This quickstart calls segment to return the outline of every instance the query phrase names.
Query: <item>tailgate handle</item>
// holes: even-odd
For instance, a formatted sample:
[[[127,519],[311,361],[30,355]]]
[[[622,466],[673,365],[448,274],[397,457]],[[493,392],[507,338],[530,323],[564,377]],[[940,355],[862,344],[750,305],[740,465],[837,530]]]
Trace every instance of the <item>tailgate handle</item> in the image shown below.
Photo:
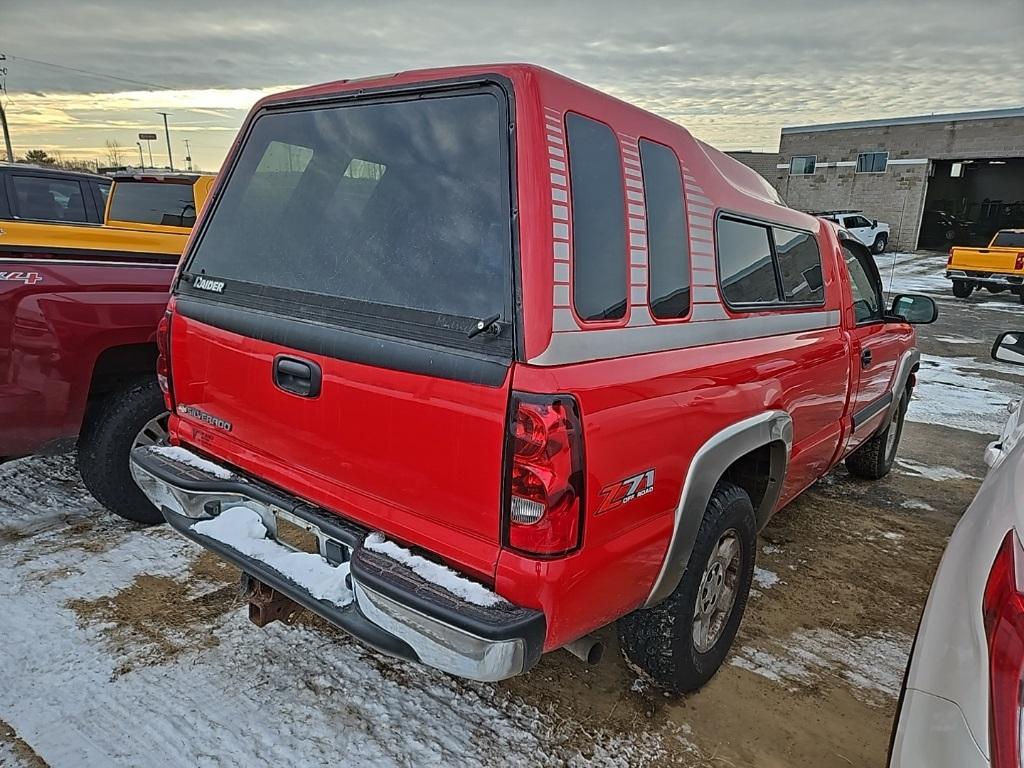
[[[316,397],[320,394],[322,376],[320,367],[313,362],[280,355],[275,358],[273,368],[273,379],[276,386],[287,392],[304,397]]]

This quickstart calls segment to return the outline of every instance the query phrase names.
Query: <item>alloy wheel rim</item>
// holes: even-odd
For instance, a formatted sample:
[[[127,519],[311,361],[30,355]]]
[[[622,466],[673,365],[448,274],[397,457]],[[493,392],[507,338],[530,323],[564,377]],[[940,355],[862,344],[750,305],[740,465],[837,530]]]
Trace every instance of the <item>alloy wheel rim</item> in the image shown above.
[[[158,444],[166,442],[168,437],[168,430],[167,428],[169,413],[165,412],[146,422],[135,438],[132,444],[131,448]]]
[[[692,633],[694,646],[699,653],[706,653],[711,650],[721,637],[732,613],[737,594],[742,562],[742,556],[738,532],[734,529],[729,529],[722,534],[712,552],[704,571],[698,591],[694,612]]]

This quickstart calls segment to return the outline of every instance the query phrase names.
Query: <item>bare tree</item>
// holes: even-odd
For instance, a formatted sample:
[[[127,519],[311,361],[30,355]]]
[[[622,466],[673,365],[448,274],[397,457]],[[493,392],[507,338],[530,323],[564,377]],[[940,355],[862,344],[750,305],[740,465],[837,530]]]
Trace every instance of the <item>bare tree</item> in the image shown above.
[[[107,165],[111,167],[118,167],[122,165],[122,156],[125,150],[116,140],[108,140],[105,142],[107,153]]]

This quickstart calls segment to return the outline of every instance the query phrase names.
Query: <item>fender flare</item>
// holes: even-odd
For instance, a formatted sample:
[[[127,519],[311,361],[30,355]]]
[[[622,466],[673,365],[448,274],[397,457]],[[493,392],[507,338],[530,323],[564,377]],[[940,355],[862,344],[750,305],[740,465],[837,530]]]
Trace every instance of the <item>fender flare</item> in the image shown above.
[[[764,498],[755,510],[755,519],[758,530],[767,522],[780,497],[792,446],[792,419],[786,411],[776,410],[758,414],[726,427],[709,438],[695,454],[688,469],[674,514],[673,530],[659,574],[643,607],[648,608],[662,601],[676,589],[686,569],[699,528],[715,486],[725,472],[736,460],[750,452],[767,445],[772,447],[770,477]]]

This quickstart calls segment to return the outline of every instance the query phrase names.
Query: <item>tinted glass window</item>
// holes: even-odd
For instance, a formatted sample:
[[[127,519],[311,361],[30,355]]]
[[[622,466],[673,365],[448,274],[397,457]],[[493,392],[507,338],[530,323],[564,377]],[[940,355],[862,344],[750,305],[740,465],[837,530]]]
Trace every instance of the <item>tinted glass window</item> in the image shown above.
[[[111,183],[99,183],[98,186],[101,196],[102,203],[105,207],[107,200],[108,200],[111,188]]]
[[[721,286],[728,303],[737,304],[776,302],[780,301],[769,237],[768,227],[721,217],[718,223],[718,249]]]
[[[606,125],[571,113],[566,119],[573,220],[573,299],[577,313],[585,320],[619,319],[625,316],[627,288],[626,274],[627,268],[624,193],[617,138]]]
[[[799,303],[820,303],[823,299],[822,268],[816,240],[808,233],[789,230],[775,227],[773,231],[777,260],[782,283],[785,301]]]
[[[845,220],[845,226],[850,229],[859,228],[870,228],[871,224],[865,217],[857,215],[859,216],[848,216]]]
[[[650,301],[652,314],[659,319],[679,318],[687,315],[690,304],[690,274],[686,223],[684,217],[683,194],[679,162],[673,150],[663,145],[641,139],[640,150],[647,219]]]
[[[791,159],[790,171],[791,175],[805,175],[814,173],[816,164],[816,156],[796,156]]]
[[[17,215],[23,219],[62,222],[88,222],[82,185],[76,181],[54,178],[23,176],[14,175],[12,179],[15,191]]]
[[[888,156],[888,152],[871,152],[858,154],[856,170],[859,173],[880,173],[886,170]]]
[[[1004,247],[1019,248],[1024,247],[1024,232],[1001,231],[997,233],[992,243],[994,247]]]
[[[110,206],[108,218],[113,221],[183,227],[190,227],[194,225],[196,212],[192,184],[175,182],[118,181]]]
[[[497,97],[479,92],[461,96],[330,107],[264,114],[255,123],[187,270],[191,272],[367,303],[366,310],[381,305],[475,318],[489,317],[504,311],[510,294],[510,219],[508,201],[509,173],[503,150],[505,124]]]
[[[847,268],[850,278],[856,322],[861,323],[881,320],[882,312],[881,285],[876,272],[867,265],[868,255],[859,255],[844,242],[842,246]]]

